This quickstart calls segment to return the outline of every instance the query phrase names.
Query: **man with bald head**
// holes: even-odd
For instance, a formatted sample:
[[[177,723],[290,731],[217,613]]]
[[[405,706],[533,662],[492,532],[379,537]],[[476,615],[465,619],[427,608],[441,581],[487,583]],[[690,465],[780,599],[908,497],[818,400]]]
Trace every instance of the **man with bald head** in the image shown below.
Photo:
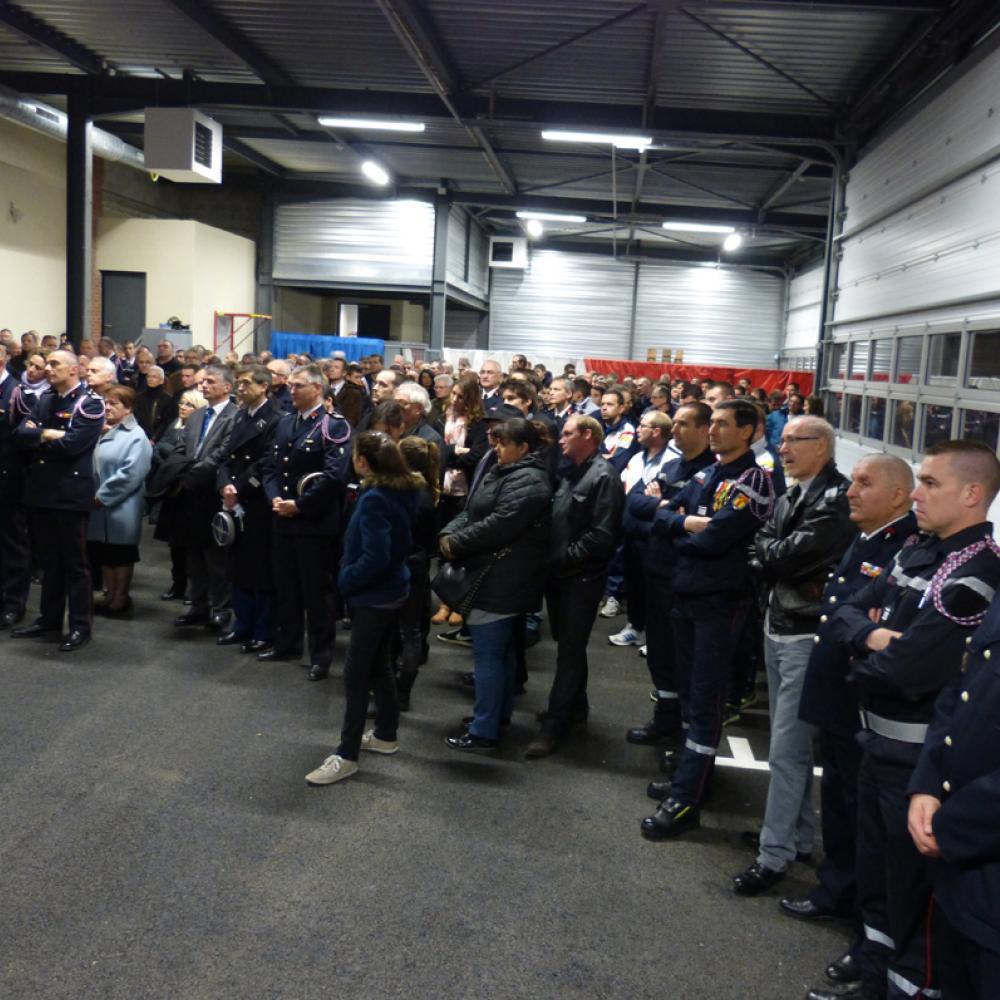
[[[778,500],[771,516],[756,535],[755,549],[762,582],[767,591],[764,637],[771,723],[769,754],[770,783],[756,862],[734,879],[734,889],[740,895],[757,895],[780,881],[795,857],[813,852],[816,825],[811,802],[813,727],[799,719],[799,700],[822,609],[821,594],[829,572],[836,566],[855,536],[847,500],[848,480],[838,472],[834,460],[834,431],[830,424],[818,417],[800,417],[785,424],[780,451],[786,472],[798,483]]]

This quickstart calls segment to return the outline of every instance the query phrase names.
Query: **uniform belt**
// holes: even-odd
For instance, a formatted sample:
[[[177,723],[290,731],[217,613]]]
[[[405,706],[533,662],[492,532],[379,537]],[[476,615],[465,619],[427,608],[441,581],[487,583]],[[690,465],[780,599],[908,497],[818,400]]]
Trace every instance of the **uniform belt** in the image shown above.
[[[861,709],[859,713],[863,728],[885,738],[913,744],[921,744],[925,742],[928,725],[921,723],[908,723],[884,718],[874,713]]]

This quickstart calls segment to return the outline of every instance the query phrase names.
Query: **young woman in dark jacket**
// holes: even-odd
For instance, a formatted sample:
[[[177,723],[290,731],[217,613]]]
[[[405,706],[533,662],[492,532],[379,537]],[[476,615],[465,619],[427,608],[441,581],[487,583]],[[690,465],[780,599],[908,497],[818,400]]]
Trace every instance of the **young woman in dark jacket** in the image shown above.
[[[500,425],[492,432],[498,461],[474,491],[464,511],[445,527],[439,542],[443,558],[467,564],[473,572],[487,566],[465,618],[472,638],[476,695],[473,719],[464,735],[448,738],[448,745],[461,750],[489,749],[497,746],[500,720],[511,716],[515,686],[515,630],[519,616],[539,607],[544,587],[552,494],[543,451],[548,443],[544,425],[516,417]]]
[[[398,751],[397,732],[399,711],[390,658],[390,645],[398,630],[399,611],[408,597],[410,573],[406,563],[411,547],[413,520],[423,480],[407,468],[397,445],[383,432],[363,432],[354,440],[353,466],[362,477],[362,489],[346,531],[338,587],[350,610],[352,622],[349,647],[345,663],[346,704],[339,748],[305,778],[310,785],[332,784],[355,773],[360,749],[389,755]],[[369,691],[374,691],[376,711],[374,730],[364,731]]]

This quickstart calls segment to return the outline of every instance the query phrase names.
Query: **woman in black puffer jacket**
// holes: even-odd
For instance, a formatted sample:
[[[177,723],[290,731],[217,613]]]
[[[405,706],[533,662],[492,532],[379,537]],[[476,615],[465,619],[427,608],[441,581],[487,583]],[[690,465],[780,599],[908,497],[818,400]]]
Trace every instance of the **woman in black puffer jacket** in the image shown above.
[[[546,557],[550,527],[552,494],[545,457],[548,438],[544,425],[516,417],[494,428],[489,435],[499,459],[470,497],[465,509],[443,529],[439,545],[444,558],[466,564],[472,572],[488,566],[465,613],[473,645],[476,696],[473,719],[465,734],[447,739],[450,746],[463,750],[490,749],[498,744],[500,719],[511,717],[515,685],[515,629],[519,616],[540,607],[545,581]]]

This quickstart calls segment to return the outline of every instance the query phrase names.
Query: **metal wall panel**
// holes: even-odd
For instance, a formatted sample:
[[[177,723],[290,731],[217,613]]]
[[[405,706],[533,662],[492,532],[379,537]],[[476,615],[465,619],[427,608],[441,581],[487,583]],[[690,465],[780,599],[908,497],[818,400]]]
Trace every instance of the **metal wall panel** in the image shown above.
[[[444,344],[445,348],[466,349],[472,350],[478,348],[478,332],[480,323],[486,323],[486,316],[478,311],[454,307],[449,304],[446,313]]]
[[[850,233],[887,212],[913,201],[963,173],[1000,155],[1000,54],[999,50],[989,55],[925,107],[872,148],[851,171],[845,202],[846,212],[845,232]]]
[[[447,238],[447,247],[446,270],[448,283],[465,284],[465,268],[468,216],[465,210],[458,206],[452,206],[449,211]]]
[[[479,225],[474,223],[470,229],[470,242],[468,282],[473,293],[484,299],[489,299],[489,283],[490,279],[488,259],[489,253],[489,237]]]
[[[429,287],[431,282],[434,236],[434,207],[428,203],[417,201],[369,201],[349,199],[327,200],[279,204],[275,211],[273,276],[276,280],[342,283],[383,287]]]
[[[819,265],[795,277],[789,282],[787,311],[783,345],[783,350],[811,347],[818,345],[820,338],[820,330],[823,278],[823,266]]]
[[[952,183],[844,242],[839,274],[839,293],[834,317],[837,324],[869,317],[905,312],[1000,293],[1000,161]]]
[[[529,265],[526,270],[492,269],[489,348],[501,351],[523,351],[533,356],[541,351],[571,359],[587,356],[622,358],[627,357],[633,288],[636,262],[601,256],[532,248],[529,252]]]
[[[645,359],[648,348],[683,350],[685,362],[752,367],[773,367],[780,344],[784,322],[785,281],[783,276],[742,269],[709,266],[660,264],[644,261],[640,266],[638,288],[633,359]]]

